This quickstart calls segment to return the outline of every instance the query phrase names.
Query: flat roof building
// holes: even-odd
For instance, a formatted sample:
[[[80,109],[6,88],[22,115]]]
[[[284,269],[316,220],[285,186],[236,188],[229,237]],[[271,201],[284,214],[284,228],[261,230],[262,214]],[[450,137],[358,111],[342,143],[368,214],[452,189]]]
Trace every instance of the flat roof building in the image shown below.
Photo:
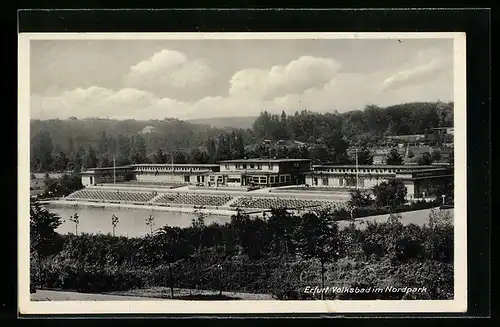
[[[351,165],[318,165],[313,167],[312,171],[306,175],[306,183],[311,186],[345,189],[359,188],[360,189],[369,189],[381,183],[394,179],[402,180],[407,189],[407,196],[411,198],[424,196],[422,193],[431,194],[435,186],[453,179],[453,167],[430,165],[361,165],[357,166]]]
[[[217,186],[222,185],[232,187],[259,186],[271,186],[297,185],[305,183],[305,173],[311,171],[311,159],[294,159],[286,158],[282,159],[270,158],[256,158],[246,159],[242,159],[219,161],[220,169],[219,173],[209,175],[209,186]]]

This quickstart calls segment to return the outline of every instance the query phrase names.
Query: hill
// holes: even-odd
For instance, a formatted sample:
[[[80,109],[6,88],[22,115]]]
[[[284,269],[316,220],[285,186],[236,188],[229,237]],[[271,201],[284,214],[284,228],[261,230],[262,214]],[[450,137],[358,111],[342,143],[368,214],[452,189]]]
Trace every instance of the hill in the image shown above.
[[[240,117],[222,117],[214,118],[194,119],[186,120],[191,123],[196,124],[208,125],[215,128],[229,128],[227,127],[242,129],[247,129],[252,128],[253,123],[257,117],[249,116],[244,116]]]
[[[283,110],[282,115],[264,111],[257,117],[229,117],[205,119],[195,119],[186,121],[175,119],[153,120],[116,120],[91,118],[79,120],[75,118],[64,120],[31,120],[31,167],[34,172],[75,170],[81,167],[111,167],[115,158],[117,165],[136,163],[165,163],[173,160],[177,163],[204,163],[245,157],[260,157],[264,156],[310,158],[317,162],[327,162],[345,164],[350,162],[346,151],[350,145],[373,147],[386,144],[386,136],[415,134],[430,135],[435,127],[453,127],[453,103],[430,102],[413,102],[382,108],[370,105],[363,109],[340,114],[336,112],[318,113],[306,110],[287,115]]]

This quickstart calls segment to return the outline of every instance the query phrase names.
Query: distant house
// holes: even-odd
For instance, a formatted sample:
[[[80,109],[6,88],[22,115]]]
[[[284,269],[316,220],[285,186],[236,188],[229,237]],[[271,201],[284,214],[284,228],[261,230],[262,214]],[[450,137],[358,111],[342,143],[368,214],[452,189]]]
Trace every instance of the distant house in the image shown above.
[[[387,155],[383,154],[378,154],[373,156],[373,164],[376,165],[381,165],[386,164]]]
[[[415,135],[399,135],[387,136],[386,139],[390,141],[396,141],[413,142],[417,142],[417,141],[425,139],[425,135],[417,134],[413,134]]]
[[[441,128],[433,128],[436,134],[441,135],[443,134],[454,135],[454,127],[443,127]]]
[[[153,126],[147,126],[143,128],[140,132],[140,134],[150,134],[156,132],[156,128]]]

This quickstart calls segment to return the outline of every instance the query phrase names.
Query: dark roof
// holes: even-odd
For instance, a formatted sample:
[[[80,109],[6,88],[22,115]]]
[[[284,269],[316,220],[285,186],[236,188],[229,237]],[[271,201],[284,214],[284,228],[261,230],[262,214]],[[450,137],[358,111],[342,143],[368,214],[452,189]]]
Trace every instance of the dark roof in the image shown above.
[[[178,164],[174,163],[173,166],[176,167],[213,167],[220,166],[217,164]],[[170,163],[166,163],[164,164],[138,164],[130,165],[133,167],[170,167],[173,165]]]
[[[425,165],[421,166],[417,165],[357,165],[358,169],[437,169],[436,165]],[[339,168],[356,169],[356,165],[341,165],[326,164],[322,165],[316,165],[312,166],[315,168]]]
[[[220,163],[240,163],[238,162],[245,163],[268,163],[270,162],[274,163],[289,162],[308,162],[312,160],[310,159],[289,159],[291,158],[285,159],[272,159],[260,158],[257,158],[253,159],[240,159],[228,160],[220,161]]]
[[[125,166],[107,167],[101,167],[91,168],[87,168],[86,171],[94,171],[111,170],[115,169],[118,170],[125,169],[129,169],[133,167],[131,165],[127,165]]]

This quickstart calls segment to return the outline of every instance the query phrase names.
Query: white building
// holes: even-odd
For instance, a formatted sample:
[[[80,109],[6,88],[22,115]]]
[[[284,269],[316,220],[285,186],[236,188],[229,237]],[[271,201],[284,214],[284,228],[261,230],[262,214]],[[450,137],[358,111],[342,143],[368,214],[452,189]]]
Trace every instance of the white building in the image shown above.
[[[321,165],[317,166],[313,166],[313,170],[306,176],[306,184],[316,187],[324,187],[344,189],[351,189],[355,188],[364,189],[369,189],[381,183],[394,179],[400,179],[406,186],[408,197],[420,197],[424,191],[428,194],[431,184],[438,184],[453,178],[453,170],[449,167],[440,167],[433,165],[428,166],[382,165],[365,165],[356,167],[352,165]]]

